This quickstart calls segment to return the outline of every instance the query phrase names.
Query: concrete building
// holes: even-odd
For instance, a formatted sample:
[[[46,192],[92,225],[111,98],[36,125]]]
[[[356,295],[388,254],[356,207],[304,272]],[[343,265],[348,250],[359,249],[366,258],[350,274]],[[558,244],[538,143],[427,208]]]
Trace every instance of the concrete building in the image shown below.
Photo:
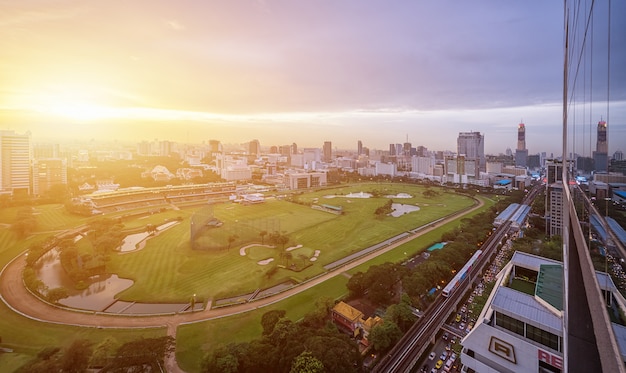
[[[560,262],[516,251],[511,260],[496,277],[495,285],[474,327],[461,341],[462,346],[461,359],[463,363],[463,372],[500,373],[562,372],[564,368],[563,352],[565,348],[563,335],[564,309],[563,293],[564,287],[563,264]],[[610,277],[604,273],[596,272],[596,280],[603,292],[608,309],[616,315],[626,310],[626,301],[616,288]],[[618,341],[625,341],[626,327],[613,323],[612,327]],[[626,357],[623,342],[621,348],[622,360]]]
[[[457,141],[457,156],[464,155],[466,160],[474,160],[478,163],[480,171],[486,171],[486,161],[484,149],[484,136],[479,132],[460,132]]]
[[[255,139],[249,142],[247,148],[247,154],[250,155],[256,156],[258,157],[261,153],[261,146],[259,140]]]
[[[593,157],[595,166],[595,172],[608,172],[608,146],[607,127],[607,123],[601,119],[597,126],[597,138],[596,149],[593,153]]]
[[[286,174],[287,180],[286,180],[288,189],[294,190],[301,189],[305,189],[326,186],[327,183],[326,173],[322,172],[298,172],[294,173]]]
[[[31,162],[32,158],[31,141],[31,136],[30,132],[23,134],[18,134],[13,131],[0,131],[0,193],[9,193],[7,194],[22,193],[29,194],[32,192],[31,187]]]
[[[49,159],[38,159],[33,161],[32,166],[32,195],[39,196],[45,195],[54,185],[67,185],[67,162],[65,159],[55,158]]]
[[[331,141],[325,141],[323,145],[323,161],[327,163],[330,163],[332,160],[332,145]]]
[[[426,175],[433,175],[435,163],[434,157],[417,156],[411,158],[411,171],[414,173]]]
[[[445,177],[445,182],[460,184],[482,184],[480,178],[479,161],[475,158],[467,158],[463,155],[457,155],[459,156],[446,158],[444,163]]]

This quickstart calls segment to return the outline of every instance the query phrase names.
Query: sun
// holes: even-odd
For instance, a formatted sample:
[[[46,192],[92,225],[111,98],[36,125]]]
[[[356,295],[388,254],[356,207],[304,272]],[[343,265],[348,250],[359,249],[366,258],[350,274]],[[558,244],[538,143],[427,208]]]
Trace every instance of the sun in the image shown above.
[[[93,90],[67,85],[59,86],[47,87],[37,90],[27,90],[15,98],[12,106],[18,109],[31,111],[39,113],[43,115],[61,117],[78,121],[90,121],[109,118],[116,116],[117,112],[116,108],[102,104],[106,99]]]

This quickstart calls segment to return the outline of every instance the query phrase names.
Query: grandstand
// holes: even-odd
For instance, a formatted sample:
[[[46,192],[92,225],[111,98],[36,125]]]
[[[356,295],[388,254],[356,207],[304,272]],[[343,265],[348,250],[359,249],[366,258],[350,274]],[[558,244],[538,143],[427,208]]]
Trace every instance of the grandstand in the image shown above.
[[[80,202],[90,205],[93,209],[104,213],[108,213],[152,206],[162,206],[170,204],[181,205],[191,205],[200,203],[224,201],[237,192],[237,186],[233,183],[212,183],[210,184],[199,184],[159,187],[146,188],[140,187],[135,187],[120,189],[116,191],[98,192],[82,196]]]

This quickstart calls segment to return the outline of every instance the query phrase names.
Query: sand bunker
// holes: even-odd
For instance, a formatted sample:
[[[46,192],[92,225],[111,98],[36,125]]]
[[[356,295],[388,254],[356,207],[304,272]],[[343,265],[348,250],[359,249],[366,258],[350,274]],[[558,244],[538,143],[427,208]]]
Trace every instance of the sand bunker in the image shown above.
[[[314,255],[314,256],[309,259],[311,262],[315,262],[318,258],[321,252],[320,250],[315,250]]]
[[[276,247],[271,245],[252,244],[240,248],[239,251],[240,255],[242,256],[246,256],[247,254],[246,250],[249,248],[254,247],[266,247],[271,248]]]
[[[299,245],[293,246],[286,249],[284,250],[287,251],[291,251],[301,248],[302,246],[300,243]]]
[[[272,262],[273,260],[274,262],[274,258],[267,258],[269,259],[262,260],[257,262],[257,264],[262,265],[266,265]]]

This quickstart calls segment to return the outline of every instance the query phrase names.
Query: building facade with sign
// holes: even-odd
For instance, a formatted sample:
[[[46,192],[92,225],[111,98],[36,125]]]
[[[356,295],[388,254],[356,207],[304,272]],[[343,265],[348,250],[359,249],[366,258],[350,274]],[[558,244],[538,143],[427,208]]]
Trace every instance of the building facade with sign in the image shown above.
[[[512,373],[563,372],[563,266],[560,262],[517,251],[510,261],[496,277],[495,285],[474,327],[462,341],[461,360],[463,364],[462,372],[501,373]],[[601,289],[606,293],[605,298],[610,309],[617,315],[626,308],[626,301],[617,290],[610,277],[597,271],[596,276]],[[622,359],[626,360],[626,327],[613,323],[613,329],[620,346]]]

